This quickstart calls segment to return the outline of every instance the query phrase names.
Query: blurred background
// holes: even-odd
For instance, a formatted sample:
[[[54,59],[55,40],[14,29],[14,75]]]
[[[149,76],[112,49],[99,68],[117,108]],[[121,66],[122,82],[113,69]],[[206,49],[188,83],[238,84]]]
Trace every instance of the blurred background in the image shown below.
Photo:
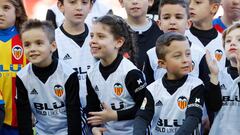
[[[29,17],[30,18],[36,18],[41,20],[45,20],[46,16],[47,9],[53,5],[57,3],[57,0],[23,0],[27,13],[27,14]],[[111,7],[114,13],[114,14],[124,17],[122,18],[126,18],[126,14],[124,8],[121,7],[118,0],[100,0],[104,2],[106,5]],[[223,11],[221,7],[220,6],[219,12],[215,15],[217,16],[222,15]]]

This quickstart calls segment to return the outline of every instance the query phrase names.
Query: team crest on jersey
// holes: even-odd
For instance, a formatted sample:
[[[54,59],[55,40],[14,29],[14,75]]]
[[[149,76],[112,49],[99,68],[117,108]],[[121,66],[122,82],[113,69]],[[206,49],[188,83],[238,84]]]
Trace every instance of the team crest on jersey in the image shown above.
[[[215,52],[215,57],[217,61],[220,61],[223,55],[223,51],[219,49],[218,48]]]
[[[19,45],[15,45],[12,49],[12,54],[15,59],[18,60],[22,57],[23,53],[23,48]]]
[[[115,83],[114,86],[114,91],[117,96],[121,96],[121,95],[123,92],[123,88],[122,84],[118,83]]]
[[[56,96],[61,97],[63,95],[64,91],[62,86],[60,85],[55,85],[54,88],[55,95],[58,95]]]
[[[188,99],[186,97],[182,96],[181,96],[177,99],[178,107],[181,109],[185,109],[186,108],[188,103]]]

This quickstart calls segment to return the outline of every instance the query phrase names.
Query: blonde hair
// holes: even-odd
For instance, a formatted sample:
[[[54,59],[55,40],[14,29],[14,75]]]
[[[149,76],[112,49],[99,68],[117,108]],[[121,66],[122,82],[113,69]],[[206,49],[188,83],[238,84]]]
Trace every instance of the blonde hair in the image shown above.
[[[232,31],[236,29],[240,29],[240,22],[236,22],[234,23],[225,30],[224,31],[222,36],[223,44],[224,49],[225,47],[225,40],[227,35]]]

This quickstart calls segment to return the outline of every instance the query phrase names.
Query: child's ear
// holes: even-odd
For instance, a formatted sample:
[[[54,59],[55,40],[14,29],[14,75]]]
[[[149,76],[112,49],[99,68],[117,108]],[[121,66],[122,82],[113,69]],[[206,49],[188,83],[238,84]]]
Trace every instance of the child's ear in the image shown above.
[[[62,13],[64,14],[64,6],[62,2],[58,1],[57,4],[57,6]]]
[[[186,27],[186,31],[187,30],[191,27],[192,23],[190,19],[187,19]]]
[[[159,18],[156,22],[159,28],[160,30],[161,28],[161,20]]]
[[[57,47],[56,42],[54,40],[51,44],[51,52],[52,52],[56,51]]]
[[[219,8],[220,5],[217,3],[212,3],[210,9],[211,14],[214,16],[217,12]]]
[[[165,68],[166,70],[166,65],[165,60],[161,59],[158,59],[158,66],[162,68]]]
[[[116,44],[115,48],[119,48],[117,49],[121,48],[125,41],[126,40],[122,37],[120,37],[116,39],[117,44]]]
[[[152,7],[154,2],[154,0],[148,0],[148,7]]]

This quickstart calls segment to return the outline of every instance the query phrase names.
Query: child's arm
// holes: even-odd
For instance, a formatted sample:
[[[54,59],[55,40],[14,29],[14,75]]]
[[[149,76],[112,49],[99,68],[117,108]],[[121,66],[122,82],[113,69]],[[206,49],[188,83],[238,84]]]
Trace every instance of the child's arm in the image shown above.
[[[17,76],[16,79],[17,94],[16,98],[16,102],[17,114],[18,122],[19,134],[22,135],[33,135],[32,124],[32,114],[29,101],[28,94],[26,89],[21,79]]]
[[[141,106],[136,115],[136,118],[134,120],[134,126],[133,135],[146,135],[146,130],[149,124],[150,124],[154,114],[154,100],[151,93],[147,90],[146,93],[146,95],[143,101]]]
[[[222,104],[222,98],[221,91],[218,79],[218,75],[219,71],[216,61],[211,58],[210,53],[208,50],[206,53],[206,63],[210,73],[209,75],[209,79],[210,79],[205,85],[205,103],[207,107],[207,109],[215,112],[219,110],[221,108]]]
[[[201,121],[202,113],[203,104],[204,96],[204,86],[202,85],[198,85],[200,86],[195,87],[191,92],[189,100],[187,109],[185,114],[186,116],[185,120],[183,124],[176,133],[175,135],[191,135],[198,126]]]
[[[5,112],[4,107],[4,101],[2,95],[0,90],[0,130],[4,121]]]
[[[80,134],[82,133],[81,124],[81,118],[80,107],[79,90],[79,82],[77,72],[74,72],[69,78],[66,83],[65,85],[66,97],[66,110],[67,114],[68,128],[68,134],[71,135],[75,135]]]
[[[88,114],[94,115],[90,118],[87,119],[90,121],[92,121],[91,124],[95,121],[95,122],[98,121],[98,124],[102,124],[105,122],[116,120],[120,121],[123,120],[127,120],[134,119],[137,111],[138,111],[142,103],[144,96],[145,98],[146,85],[147,85],[144,79],[143,74],[141,71],[137,70],[131,70],[127,75],[125,79],[125,83],[128,91],[129,93],[132,97],[135,102],[135,105],[131,108],[125,110],[119,111],[115,111],[106,105],[102,106],[104,107],[104,110],[100,112],[91,112]],[[117,114],[117,115],[114,114],[118,113]],[[90,94],[92,93],[87,93]],[[95,104],[97,105],[96,102]],[[109,115],[110,114],[112,115]]]

